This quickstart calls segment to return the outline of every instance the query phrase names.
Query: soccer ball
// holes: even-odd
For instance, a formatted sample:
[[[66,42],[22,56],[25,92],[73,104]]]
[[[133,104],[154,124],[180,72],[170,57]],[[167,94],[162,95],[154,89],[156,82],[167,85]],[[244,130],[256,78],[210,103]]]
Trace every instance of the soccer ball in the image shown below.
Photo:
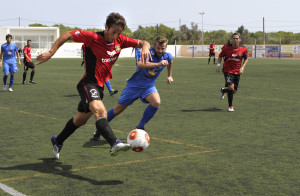
[[[127,141],[127,143],[130,144],[131,147],[133,151],[137,152],[141,152],[147,149],[150,143],[150,138],[148,134],[148,133],[141,129],[136,129],[132,131],[128,134]]]

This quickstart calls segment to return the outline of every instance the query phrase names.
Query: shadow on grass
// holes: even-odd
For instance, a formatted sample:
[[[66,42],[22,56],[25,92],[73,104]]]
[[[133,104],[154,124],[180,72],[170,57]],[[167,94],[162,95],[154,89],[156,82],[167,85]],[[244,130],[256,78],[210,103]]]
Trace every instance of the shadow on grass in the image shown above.
[[[117,180],[110,180],[98,181],[75,174],[70,170],[72,170],[72,166],[63,164],[55,159],[53,158],[41,158],[42,162],[38,163],[26,164],[13,166],[11,167],[0,167],[0,170],[29,170],[36,171],[41,173],[57,175],[60,175],[65,177],[88,182],[95,185],[114,185],[123,184],[123,181]]]
[[[63,95],[63,97],[78,97],[80,95],[78,94],[72,94],[68,95]]]
[[[104,145],[108,144],[109,143],[105,141],[103,137],[100,137],[100,141],[94,141],[92,137],[88,142],[87,141],[84,145],[83,143],[83,147],[88,148],[93,148]]]
[[[82,147],[89,148],[96,148],[100,146],[107,145],[107,147],[109,146],[108,142],[101,136],[100,137],[100,141],[94,141],[92,137],[87,143],[86,141],[85,145],[84,143]],[[125,138],[121,139],[122,141],[126,142],[127,140],[126,138],[124,139]]]
[[[186,110],[181,110],[181,112],[220,112],[224,110],[222,109],[221,109],[213,107],[214,108],[200,109]]]

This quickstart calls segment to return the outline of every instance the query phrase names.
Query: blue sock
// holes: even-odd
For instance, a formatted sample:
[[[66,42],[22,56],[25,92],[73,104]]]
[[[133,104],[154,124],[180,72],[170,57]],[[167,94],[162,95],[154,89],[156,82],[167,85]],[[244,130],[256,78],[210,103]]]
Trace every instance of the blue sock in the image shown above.
[[[105,82],[106,85],[110,93],[112,90],[112,89],[110,81],[109,80]]]
[[[115,116],[113,112],[113,108],[107,112],[107,118],[108,122],[109,122],[114,119]]]
[[[14,75],[11,75],[10,77],[10,81],[9,88],[11,88],[14,82]]]
[[[3,84],[6,85],[7,80],[8,76],[9,75],[4,75],[3,80]]]
[[[147,122],[148,124],[148,121],[152,119],[156,112],[157,112],[158,108],[154,107],[151,105],[149,105],[145,110],[142,118],[140,122],[137,126],[139,128],[144,128],[146,124]]]

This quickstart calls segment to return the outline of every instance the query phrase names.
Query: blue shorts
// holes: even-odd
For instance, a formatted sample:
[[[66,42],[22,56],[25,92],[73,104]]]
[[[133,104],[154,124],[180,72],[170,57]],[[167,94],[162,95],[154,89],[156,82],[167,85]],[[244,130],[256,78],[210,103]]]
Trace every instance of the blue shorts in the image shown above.
[[[118,102],[120,104],[127,106],[131,105],[133,102],[139,98],[140,98],[143,103],[148,103],[145,99],[147,96],[155,92],[159,93],[158,92],[155,86],[153,86],[146,88],[142,88],[130,87],[126,86],[121,95]]]
[[[11,63],[3,62],[3,72],[6,73],[14,73],[18,71],[18,69],[16,63]]]

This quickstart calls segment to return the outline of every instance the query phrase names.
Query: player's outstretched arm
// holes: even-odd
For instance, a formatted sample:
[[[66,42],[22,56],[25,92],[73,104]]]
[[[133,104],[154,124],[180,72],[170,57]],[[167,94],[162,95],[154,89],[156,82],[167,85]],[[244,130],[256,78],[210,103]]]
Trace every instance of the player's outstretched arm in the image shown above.
[[[0,58],[0,67],[2,67],[2,61],[4,53],[2,52],[1,51]]]
[[[61,46],[67,41],[70,40],[72,40],[72,31],[66,31],[57,39],[53,45],[50,50],[37,56],[36,60],[39,61],[35,65],[43,63],[50,59],[56,52],[59,48]]]
[[[220,65],[222,61],[222,57],[218,57],[218,62],[216,70],[216,72],[219,72],[220,70]]]
[[[152,57],[149,50],[150,48],[151,47],[149,42],[141,40],[139,40],[137,46],[135,47],[139,48],[143,48],[141,50],[141,54],[142,62],[144,63],[148,60],[149,56],[152,61]]]
[[[167,60],[163,60],[159,62],[155,63],[150,62],[148,61],[144,62],[141,60],[139,60],[138,64],[138,68],[141,69],[146,69],[162,66],[167,66],[169,64]]]
[[[173,82],[172,72],[173,60],[167,65],[168,74],[167,83],[170,84]]]
[[[248,59],[249,58],[245,59],[243,65],[241,67],[239,72],[241,73],[239,74],[243,74],[244,73],[244,69],[248,63]]]
[[[16,53],[18,62],[18,65],[21,66],[21,61],[20,56],[18,51],[14,52]]]

